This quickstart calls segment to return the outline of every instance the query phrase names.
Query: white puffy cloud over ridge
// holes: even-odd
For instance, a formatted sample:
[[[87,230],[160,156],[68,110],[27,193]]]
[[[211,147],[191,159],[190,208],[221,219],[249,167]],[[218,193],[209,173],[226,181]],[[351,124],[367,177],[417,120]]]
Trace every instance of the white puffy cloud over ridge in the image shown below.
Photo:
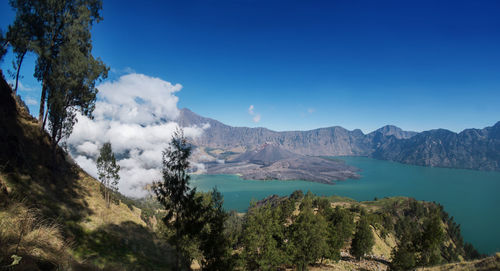
[[[178,97],[174,95],[183,87],[179,84],[172,84],[161,79],[133,73],[121,76],[118,80],[104,83],[98,86],[99,92],[93,119],[80,115],[72,133],[67,142],[70,147],[71,153],[77,163],[92,176],[97,177],[97,172],[95,161],[99,153],[99,148],[106,142],[111,142],[115,155],[121,168],[120,175],[119,191],[128,196],[139,197],[145,195],[144,186],[152,181],[160,179],[161,158],[162,152],[169,143],[174,131],[179,127],[175,120],[179,115],[180,111],[177,107]],[[204,127],[183,127],[186,137],[195,138],[202,134]]]

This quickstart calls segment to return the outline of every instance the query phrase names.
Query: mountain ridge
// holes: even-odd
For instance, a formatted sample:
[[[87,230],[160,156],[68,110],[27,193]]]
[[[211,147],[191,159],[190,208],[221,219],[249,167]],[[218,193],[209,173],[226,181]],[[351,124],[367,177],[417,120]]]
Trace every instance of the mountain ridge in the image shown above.
[[[420,132],[405,131],[395,125],[386,125],[365,135],[360,129],[348,130],[340,126],[333,126],[304,131],[275,131],[261,127],[254,128],[246,127],[233,127],[216,120],[198,115],[187,108],[183,108],[177,120],[180,126],[205,126],[204,133],[199,137],[194,139],[194,144],[200,147],[218,148],[224,150],[233,150],[238,149],[240,153],[252,149],[267,143],[277,144],[284,149],[301,155],[318,156],[367,156],[379,159],[417,165],[441,167],[500,171],[500,121],[493,125],[482,129],[469,128],[457,133],[444,129],[436,129]]]

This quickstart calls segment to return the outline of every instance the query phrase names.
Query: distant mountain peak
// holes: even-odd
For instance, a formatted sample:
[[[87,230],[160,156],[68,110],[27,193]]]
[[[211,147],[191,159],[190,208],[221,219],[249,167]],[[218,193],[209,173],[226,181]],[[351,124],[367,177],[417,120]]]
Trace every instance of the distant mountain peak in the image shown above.
[[[371,133],[379,133],[385,136],[394,136],[399,139],[402,139],[409,138],[417,134],[416,132],[409,131],[405,131],[398,127],[393,125],[386,125],[378,129]]]

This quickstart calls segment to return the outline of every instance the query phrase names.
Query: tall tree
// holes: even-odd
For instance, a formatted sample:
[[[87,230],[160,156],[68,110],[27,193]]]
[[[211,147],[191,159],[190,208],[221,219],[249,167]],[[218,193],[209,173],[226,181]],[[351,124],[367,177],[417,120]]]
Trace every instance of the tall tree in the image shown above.
[[[328,245],[328,249],[324,257],[336,261],[340,260],[340,251],[346,242],[348,242],[352,237],[352,233],[355,229],[355,225],[353,221],[353,214],[349,210],[341,208],[338,206],[334,209],[328,209],[325,215],[328,223],[328,232],[326,240]]]
[[[104,197],[108,208],[110,207],[111,197],[111,191],[117,191],[119,187],[117,187],[120,177],[118,173],[120,169],[120,166],[116,164],[116,160],[112,149],[111,143],[107,142],[108,143],[104,143],[100,150],[100,154],[97,160],[97,166],[99,178],[104,188]]]
[[[426,266],[438,264],[442,261],[441,254],[441,247],[445,237],[440,216],[436,212],[424,221],[424,229],[421,236],[420,243],[420,258],[418,264],[422,266]]]
[[[374,237],[369,224],[367,220],[366,216],[361,216],[361,217],[357,225],[356,230],[351,246],[351,253],[355,258],[360,259],[367,253],[371,251],[374,244]]]
[[[327,236],[327,224],[323,216],[319,213],[315,215],[312,208],[312,205],[309,203],[302,206],[300,214],[295,221],[290,227],[290,237],[289,241],[291,242],[289,248],[291,251],[293,264],[296,266],[297,270],[307,270],[308,265],[317,261],[323,256],[328,248],[327,245],[325,236]]]
[[[166,214],[162,221],[168,228],[173,230],[174,234],[170,238],[171,244],[175,247],[176,253],[176,265],[175,270],[188,269],[191,262],[189,252],[186,247],[194,238],[198,236],[204,225],[203,217],[204,213],[202,198],[196,196],[196,189],[188,187],[190,178],[187,172],[189,165],[189,157],[191,153],[191,146],[187,141],[182,130],[177,130],[173,136],[169,146],[164,150],[163,154],[162,181],[155,182],[153,190],[159,201],[164,207]]]
[[[287,259],[284,259],[284,251],[281,249],[284,242],[283,229],[283,225],[279,223],[280,219],[275,209],[269,203],[263,206],[251,206],[245,218],[245,222],[243,228],[242,241],[244,249],[242,255],[245,262],[245,267],[250,270],[275,270]]]
[[[217,271],[228,270],[233,270],[233,264],[230,247],[231,243],[229,238],[225,233],[225,223],[228,217],[228,215],[223,208],[223,198],[221,193],[214,188],[210,197],[210,202],[206,212],[205,211],[206,219],[206,224],[201,236],[201,243],[200,248],[203,252],[202,267],[203,270]]]
[[[57,145],[61,140],[69,136],[76,121],[76,112],[79,111],[84,115],[90,116],[95,106],[95,101],[97,93],[95,82],[101,77],[106,77],[106,69],[102,61],[94,59],[92,56],[87,54],[87,49],[81,46],[90,46],[90,44],[78,44],[77,36],[81,30],[77,27],[67,28],[69,40],[60,48],[59,56],[53,63],[52,71],[47,78],[47,86],[49,90],[47,114],[48,113],[49,127],[53,145]]]
[[[40,104],[39,120],[40,128],[44,128],[48,113],[58,115],[50,119],[59,122],[52,127],[53,139],[66,135],[72,131],[68,128],[74,124],[74,109],[79,109],[83,114],[91,116],[93,109],[93,102],[89,102],[97,91],[94,86],[96,80],[107,76],[107,67],[99,60],[95,60],[91,53],[91,39],[90,30],[93,24],[101,20],[102,0],[54,0],[48,1],[26,0],[10,0],[10,4],[16,11],[16,18],[7,36],[11,38],[11,43],[18,55],[16,68],[19,69],[26,51],[33,51],[37,56],[35,72],[35,77],[42,82],[42,90]],[[65,80],[69,80],[72,83],[61,84]],[[61,113],[64,109],[68,112]],[[58,131],[65,128],[64,132]],[[48,103],[46,111],[46,102]]]

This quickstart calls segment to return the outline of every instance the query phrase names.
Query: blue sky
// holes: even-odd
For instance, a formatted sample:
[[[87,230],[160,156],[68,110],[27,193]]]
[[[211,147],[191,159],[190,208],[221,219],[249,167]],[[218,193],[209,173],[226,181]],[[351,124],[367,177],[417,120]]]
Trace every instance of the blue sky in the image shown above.
[[[421,131],[440,127],[456,131],[466,128],[490,126],[500,120],[500,1],[277,1],[273,0],[189,1],[111,1],[104,0],[103,20],[93,28],[94,55],[102,58],[112,69],[109,80],[114,80],[124,73],[135,72],[183,85],[183,89],[176,94],[179,98],[179,107],[186,107],[201,115],[213,118],[234,126],[266,127],[275,130],[302,130],[338,125],[351,129],[360,128],[366,133],[387,124],[393,124],[407,130]],[[20,92],[25,100],[32,100],[31,110],[37,112],[40,86],[33,77],[34,57],[29,57],[22,71],[24,90]],[[15,16],[6,0],[0,4],[0,26],[4,31]],[[5,71],[10,67],[10,56],[6,56],[0,67]],[[247,110],[253,104],[253,115]],[[252,121],[259,114],[260,122]]]

